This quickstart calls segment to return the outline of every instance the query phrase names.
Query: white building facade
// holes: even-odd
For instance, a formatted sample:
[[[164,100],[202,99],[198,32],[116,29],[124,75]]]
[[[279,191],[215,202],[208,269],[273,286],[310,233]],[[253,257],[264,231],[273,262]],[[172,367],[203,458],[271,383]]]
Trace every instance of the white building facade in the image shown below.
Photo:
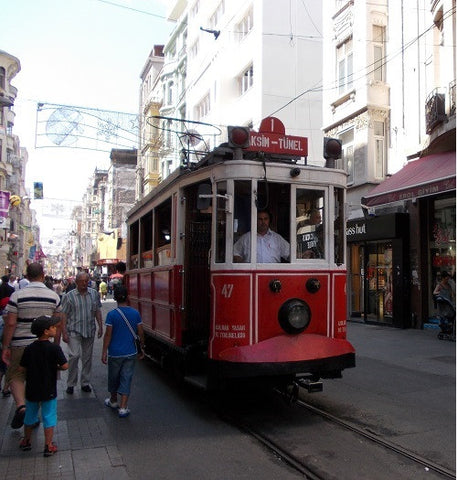
[[[434,314],[431,294],[443,268],[455,275],[455,99],[456,53],[455,0],[409,0],[401,2],[326,0],[324,4],[324,104],[323,128],[326,135],[341,138],[343,155],[340,165],[348,174],[348,208],[349,218],[347,234],[350,270],[348,281],[348,315],[363,316],[366,321],[392,324],[396,326],[422,328]]]
[[[322,164],[322,110],[321,106],[322,86],[321,82],[322,54],[321,6],[317,2],[292,0],[286,3],[269,0],[205,0],[185,1],[179,0],[172,3],[168,17],[176,22],[176,27],[164,49],[165,61],[161,77],[163,88],[163,100],[161,115],[170,118],[162,121],[164,140],[161,171],[162,178],[186,161],[196,161],[202,155],[227,139],[227,125],[249,126],[257,130],[262,119],[274,115],[284,123],[287,134],[308,137],[309,151],[308,161]]]

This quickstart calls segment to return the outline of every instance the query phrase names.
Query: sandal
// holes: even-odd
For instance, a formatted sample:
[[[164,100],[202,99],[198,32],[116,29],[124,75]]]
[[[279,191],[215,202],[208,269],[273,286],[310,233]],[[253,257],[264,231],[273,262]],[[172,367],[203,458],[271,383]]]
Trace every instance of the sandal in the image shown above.
[[[22,427],[24,422],[25,413],[26,405],[22,405],[16,408],[15,414],[12,421],[11,426],[14,429],[18,429]]]
[[[53,456],[56,452],[57,454],[58,449],[56,444],[52,442],[50,445],[45,445],[44,451],[43,454],[44,457],[48,457]]]
[[[27,440],[24,436],[21,441],[19,445],[19,448],[23,451],[30,451],[32,447],[31,444],[30,440]]]

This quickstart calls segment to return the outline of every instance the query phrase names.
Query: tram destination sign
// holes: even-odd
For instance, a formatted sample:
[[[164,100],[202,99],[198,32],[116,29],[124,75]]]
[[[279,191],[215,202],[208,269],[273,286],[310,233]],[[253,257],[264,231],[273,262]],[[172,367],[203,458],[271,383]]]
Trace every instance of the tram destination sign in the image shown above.
[[[261,151],[267,153],[272,153],[295,156],[306,157],[308,154],[308,139],[305,137],[294,136],[282,134],[266,132],[260,132],[250,131],[250,146],[245,150],[252,151]]]

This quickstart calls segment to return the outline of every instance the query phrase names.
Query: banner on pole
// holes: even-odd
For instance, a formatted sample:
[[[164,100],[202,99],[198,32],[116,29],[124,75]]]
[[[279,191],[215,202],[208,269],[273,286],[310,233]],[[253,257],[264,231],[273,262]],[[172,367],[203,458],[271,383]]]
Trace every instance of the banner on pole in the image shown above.
[[[138,145],[139,119],[137,114],[96,109],[85,107],[44,103],[38,103],[37,107],[36,128],[36,148],[55,147],[77,148],[110,152],[113,148],[126,149],[136,149]]]
[[[6,218],[8,217],[8,213],[10,196],[10,192],[2,191],[0,191],[0,218]]]
[[[34,182],[34,199],[43,199],[43,183],[41,182]]]

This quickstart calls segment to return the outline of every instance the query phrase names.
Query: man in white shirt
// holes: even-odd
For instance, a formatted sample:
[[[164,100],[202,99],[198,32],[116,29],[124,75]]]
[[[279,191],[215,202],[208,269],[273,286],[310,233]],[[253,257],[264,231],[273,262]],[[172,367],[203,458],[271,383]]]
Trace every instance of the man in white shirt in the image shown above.
[[[28,277],[27,279],[25,275],[18,283],[18,289],[22,289],[26,287],[30,282],[29,283]]]
[[[259,210],[257,214],[257,263],[280,263],[282,259],[288,260],[290,256],[290,244],[280,235],[270,229],[271,217],[271,213],[265,210]],[[251,254],[251,244],[250,246],[251,233],[247,232],[234,244],[234,262],[239,263],[249,263]]]

